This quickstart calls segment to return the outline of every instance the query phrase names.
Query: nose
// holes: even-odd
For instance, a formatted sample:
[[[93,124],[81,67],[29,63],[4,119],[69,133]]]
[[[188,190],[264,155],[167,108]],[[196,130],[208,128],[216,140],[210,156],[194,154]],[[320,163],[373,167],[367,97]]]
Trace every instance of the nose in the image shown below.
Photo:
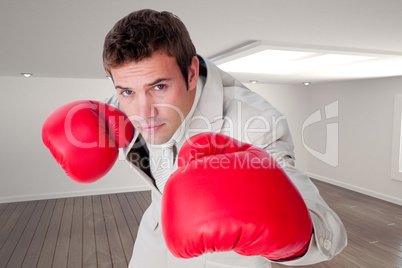
[[[149,122],[149,120],[157,115],[157,110],[155,105],[152,100],[152,98],[146,95],[145,96],[141,96],[138,98],[139,100],[137,104],[138,106],[138,115],[144,120],[148,122]]]

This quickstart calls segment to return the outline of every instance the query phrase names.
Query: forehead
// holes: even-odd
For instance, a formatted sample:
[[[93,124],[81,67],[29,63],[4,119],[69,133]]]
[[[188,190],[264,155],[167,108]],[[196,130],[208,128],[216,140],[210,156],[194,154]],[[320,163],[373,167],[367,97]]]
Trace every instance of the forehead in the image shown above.
[[[175,58],[164,53],[160,52],[154,52],[151,56],[142,60],[138,62],[130,62],[119,67],[111,69],[111,73],[113,77],[114,81],[119,80],[126,79],[134,77],[153,77],[161,75],[167,75],[171,76],[180,75],[180,69]]]

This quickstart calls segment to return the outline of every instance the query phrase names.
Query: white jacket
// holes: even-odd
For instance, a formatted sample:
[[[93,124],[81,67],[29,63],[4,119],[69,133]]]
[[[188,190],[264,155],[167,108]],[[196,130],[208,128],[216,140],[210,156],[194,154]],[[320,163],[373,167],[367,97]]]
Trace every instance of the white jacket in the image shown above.
[[[321,197],[316,187],[307,176],[294,167],[294,147],[285,116],[259,95],[251,91],[231,76],[217,68],[214,64],[200,57],[200,61],[205,63],[207,71],[206,81],[197,107],[193,115],[187,134],[189,136],[204,132],[217,132],[231,136],[239,140],[259,146],[274,156],[301,193],[308,208],[313,222],[314,230],[308,252],[302,257],[296,260],[280,262],[285,265],[307,265],[331,259],[343,249],[347,243],[346,231],[339,217],[332,211]],[[152,189],[152,203],[142,217],[129,268],[193,268],[244,267],[263,268],[270,267],[270,261],[260,256],[249,257],[230,252],[205,254],[199,257],[190,259],[183,259],[175,258],[166,248],[161,228],[161,207],[162,195],[154,185],[154,181],[149,175],[150,173],[137,167],[137,163],[132,163],[134,169]],[[128,159],[139,159],[138,156],[144,157],[148,150],[142,146],[141,137],[137,131],[132,141],[124,150]],[[121,109],[116,94],[105,101]]]

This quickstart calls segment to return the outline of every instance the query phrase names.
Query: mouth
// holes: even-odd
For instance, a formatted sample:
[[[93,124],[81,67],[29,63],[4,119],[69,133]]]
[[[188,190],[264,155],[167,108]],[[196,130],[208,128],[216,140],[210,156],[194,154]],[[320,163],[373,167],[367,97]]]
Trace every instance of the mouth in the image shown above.
[[[163,122],[162,124],[154,125],[149,125],[139,126],[137,127],[138,131],[140,131],[142,133],[154,133],[164,126],[165,125]]]

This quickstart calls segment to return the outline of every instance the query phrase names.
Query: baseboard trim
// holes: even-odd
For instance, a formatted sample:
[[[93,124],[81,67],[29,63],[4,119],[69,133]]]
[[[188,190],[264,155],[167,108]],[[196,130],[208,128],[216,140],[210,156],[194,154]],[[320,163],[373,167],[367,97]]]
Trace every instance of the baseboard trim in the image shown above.
[[[91,190],[73,191],[68,192],[48,193],[28,195],[13,196],[7,197],[0,197],[0,203],[4,203],[21,202],[28,201],[45,200],[50,199],[65,198],[85,196],[122,193],[127,192],[146,191],[151,189],[148,186],[144,185],[142,186],[123,187],[119,188],[111,188]]]
[[[367,189],[353,185],[343,182],[338,181],[330,178],[315,174],[309,172],[305,172],[309,177],[334,185],[350,190],[370,196],[376,198],[402,206],[402,199],[380,193]]]

